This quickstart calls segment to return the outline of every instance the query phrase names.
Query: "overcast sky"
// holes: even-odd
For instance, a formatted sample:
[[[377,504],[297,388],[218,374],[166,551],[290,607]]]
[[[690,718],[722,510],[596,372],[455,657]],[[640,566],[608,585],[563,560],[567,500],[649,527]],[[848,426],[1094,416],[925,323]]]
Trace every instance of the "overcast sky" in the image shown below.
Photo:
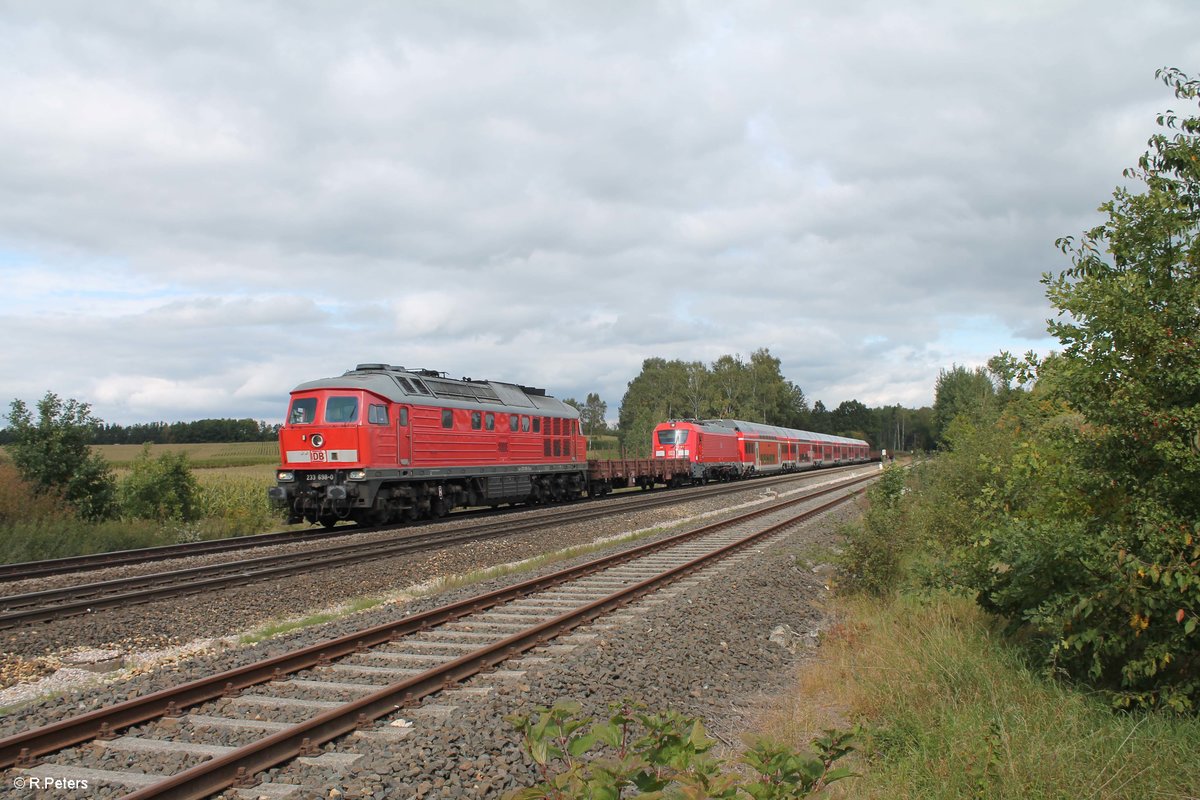
[[[559,398],[599,392],[614,419],[624,390],[648,356],[706,361],[767,347],[812,402],[929,405],[938,371],[953,364],[978,365],[1000,350],[1049,350],[1041,273],[1067,267],[1053,240],[1085,230],[1155,131],[1154,115],[1176,101],[1153,73],[1167,64],[1200,74],[1200,2],[1181,1],[709,2],[110,2],[0,2],[0,336],[0,401],[35,401],[48,390],[91,403],[97,416],[115,423],[223,417],[281,420],[290,388],[368,361],[544,386]]]

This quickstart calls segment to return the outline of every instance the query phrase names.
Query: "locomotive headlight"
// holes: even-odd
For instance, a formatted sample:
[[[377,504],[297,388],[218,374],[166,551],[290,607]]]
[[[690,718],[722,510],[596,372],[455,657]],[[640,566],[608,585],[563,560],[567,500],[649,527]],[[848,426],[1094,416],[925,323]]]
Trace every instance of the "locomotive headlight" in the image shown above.
[[[310,444],[315,448],[319,448],[323,446],[324,440],[321,434],[313,434],[310,440]]]
[[[294,472],[290,471],[278,471],[277,474],[277,480],[280,482],[290,482],[294,481],[295,477]]]
[[[347,476],[349,480],[353,480],[360,481],[366,479],[366,472],[363,470],[351,470]]]

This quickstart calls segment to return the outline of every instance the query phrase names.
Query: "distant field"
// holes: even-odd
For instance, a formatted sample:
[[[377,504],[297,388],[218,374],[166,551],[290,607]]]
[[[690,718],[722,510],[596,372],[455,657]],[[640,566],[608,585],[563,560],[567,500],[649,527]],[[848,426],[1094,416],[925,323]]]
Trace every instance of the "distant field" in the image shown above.
[[[279,451],[277,442],[245,442],[239,443],[166,444],[150,444],[150,454],[152,458],[167,452],[186,454],[192,467],[200,469],[246,467],[278,464]],[[97,445],[92,448],[117,468],[126,467],[140,455],[144,445]]]

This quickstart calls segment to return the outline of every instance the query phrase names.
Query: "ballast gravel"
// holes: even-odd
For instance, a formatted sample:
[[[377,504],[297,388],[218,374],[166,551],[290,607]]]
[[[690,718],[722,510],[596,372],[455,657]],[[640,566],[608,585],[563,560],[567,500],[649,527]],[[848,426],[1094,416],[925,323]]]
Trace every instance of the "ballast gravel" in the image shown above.
[[[833,545],[839,523],[859,513],[853,503],[804,524],[751,559],[710,570],[667,593],[577,631],[575,650],[540,661],[535,657],[511,668],[523,671],[515,677],[478,676],[462,691],[429,698],[421,709],[407,709],[378,723],[374,730],[326,744],[324,750],[338,756],[298,760],[263,775],[269,783],[301,786],[295,797],[440,797],[491,798],[538,779],[506,716],[569,697],[582,702],[586,713],[604,716],[608,704],[632,698],[656,710],[673,709],[703,718],[709,733],[734,748],[755,706],[788,686],[796,666],[816,644],[816,633],[826,624],[819,600],[828,592],[823,569],[814,569]],[[399,604],[392,604],[250,646],[223,649],[117,681],[30,702],[0,720],[2,736],[342,634],[530,577],[526,573]],[[527,542],[495,541],[462,549],[486,552],[440,554],[436,568],[450,575],[458,562],[472,565],[462,572],[531,555],[554,546],[566,546],[758,499],[772,500],[750,487],[744,496],[699,502],[683,511],[659,509],[618,521],[573,526],[584,530],[531,533]],[[164,638],[181,640],[191,635],[230,634],[240,603],[286,591],[285,581],[278,587],[257,586],[245,596],[223,597],[219,613],[202,613],[211,601],[187,601],[191,614],[178,608],[165,616],[178,621]],[[127,753],[93,744],[54,755],[55,763],[107,769],[126,764],[161,775],[195,758],[163,753]],[[165,721],[152,724],[155,737],[235,746],[246,742],[245,731],[193,731],[191,725]],[[386,588],[410,585],[434,570],[426,564],[373,566],[393,578]],[[279,720],[277,711],[242,703],[238,715]],[[88,797],[121,796],[127,788],[92,783]],[[353,585],[376,584],[375,570],[354,568]],[[78,797],[78,791],[42,792],[39,797]],[[214,701],[227,716],[232,699]],[[14,787],[11,778],[0,784],[0,796]],[[142,626],[126,617],[125,631]],[[233,796],[257,797],[251,788]],[[152,626],[164,618],[150,614]]]

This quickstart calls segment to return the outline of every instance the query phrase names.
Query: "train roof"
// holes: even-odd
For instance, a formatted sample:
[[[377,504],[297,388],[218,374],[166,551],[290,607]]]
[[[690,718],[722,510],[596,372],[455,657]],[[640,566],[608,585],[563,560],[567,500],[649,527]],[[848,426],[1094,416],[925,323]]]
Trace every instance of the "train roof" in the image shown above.
[[[441,406],[494,409],[498,407],[546,416],[579,417],[576,409],[549,395],[542,389],[497,381],[448,378],[445,373],[426,369],[407,369],[401,366],[372,363],[362,364],[338,377],[320,379],[300,384],[291,391],[298,392],[322,389],[363,389],[384,397],[394,402],[411,403],[429,402],[436,399]]]
[[[845,437],[836,437],[831,433],[817,433],[813,431],[799,431],[795,428],[783,428],[777,425],[765,425],[761,422],[747,422],[743,420],[671,420],[663,424],[678,422],[687,422],[714,431],[725,431],[749,433],[794,439],[803,439],[837,445],[866,445],[862,439],[849,439]]]
[[[869,443],[863,440],[820,433],[738,420],[719,419],[701,420],[706,426],[720,427],[753,434],[802,439],[833,444],[847,444],[866,445]]]

